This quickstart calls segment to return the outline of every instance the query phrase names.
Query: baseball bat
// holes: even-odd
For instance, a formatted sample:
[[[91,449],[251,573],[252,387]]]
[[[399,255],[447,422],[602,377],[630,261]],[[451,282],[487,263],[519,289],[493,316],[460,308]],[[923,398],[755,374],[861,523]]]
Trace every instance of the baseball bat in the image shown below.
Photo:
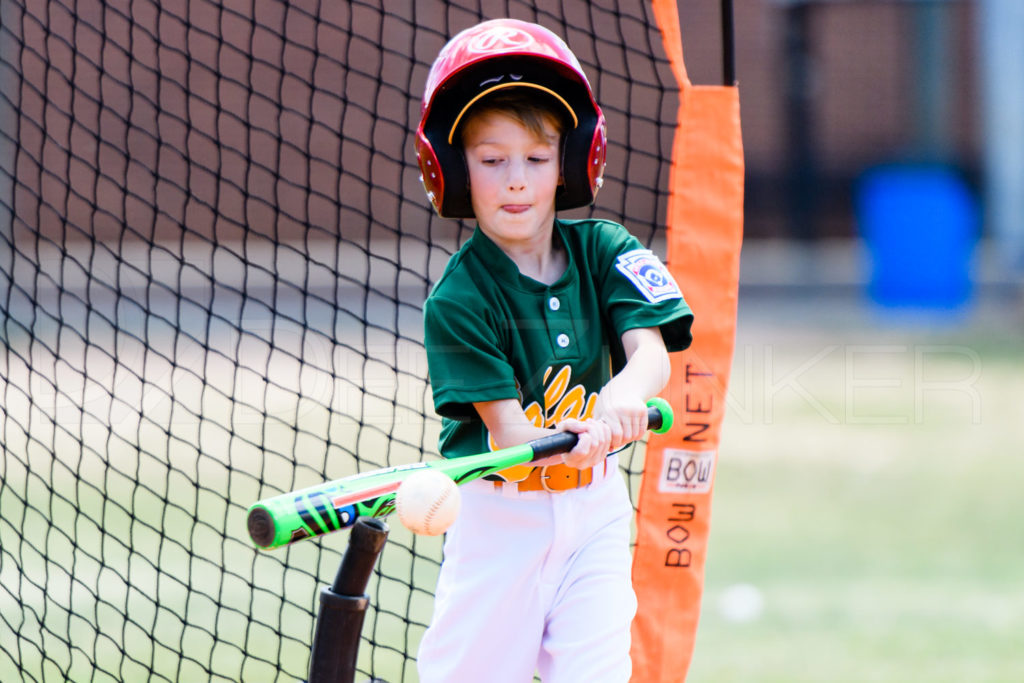
[[[264,549],[273,549],[305,539],[350,527],[361,517],[383,517],[394,511],[396,491],[409,474],[424,469],[433,469],[444,473],[460,485],[513,466],[568,452],[575,446],[578,436],[571,432],[560,432],[516,446],[477,455],[395,466],[346,477],[259,501],[249,507],[247,521],[248,530],[254,544]],[[673,412],[667,401],[657,397],[648,401],[648,427],[656,433],[664,433],[672,427]]]

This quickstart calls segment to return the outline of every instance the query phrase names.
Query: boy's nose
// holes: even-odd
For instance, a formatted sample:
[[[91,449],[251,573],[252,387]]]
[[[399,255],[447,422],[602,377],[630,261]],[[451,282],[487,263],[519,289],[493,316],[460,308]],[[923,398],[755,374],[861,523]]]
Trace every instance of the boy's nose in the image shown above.
[[[522,190],[526,185],[525,163],[518,161],[513,161],[508,168],[508,186],[510,190]]]

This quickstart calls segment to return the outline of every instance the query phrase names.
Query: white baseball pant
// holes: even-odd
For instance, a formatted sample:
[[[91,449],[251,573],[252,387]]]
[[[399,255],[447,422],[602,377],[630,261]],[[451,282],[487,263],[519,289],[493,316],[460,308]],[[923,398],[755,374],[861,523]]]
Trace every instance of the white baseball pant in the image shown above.
[[[559,493],[519,492],[512,483],[496,490],[492,482],[480,480],[462,486],[462,508],[445,541],[443,561],[437,585],[433,619],[419,647],[418,664],[421,683],[460,683],[464,681],[495,683],[529,683],[537,670],[545,683],[626,683],[630,677],[630,626],[637,608],[631,581],[630,524],[633,510],[615,455],[605,465],[596,467],[591,485]]]

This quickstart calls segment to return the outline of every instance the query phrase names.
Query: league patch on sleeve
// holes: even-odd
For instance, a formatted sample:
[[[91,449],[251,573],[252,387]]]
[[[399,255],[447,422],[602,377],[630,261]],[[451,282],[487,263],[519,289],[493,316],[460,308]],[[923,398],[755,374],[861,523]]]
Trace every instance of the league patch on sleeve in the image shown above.
[[[636,249],[619,255],[616,264],[616,268],[633,283],[636,288],[652,303],[656,303],[670,299],[682,298],[682,295],[674,279],[662,262],[650,249]]]

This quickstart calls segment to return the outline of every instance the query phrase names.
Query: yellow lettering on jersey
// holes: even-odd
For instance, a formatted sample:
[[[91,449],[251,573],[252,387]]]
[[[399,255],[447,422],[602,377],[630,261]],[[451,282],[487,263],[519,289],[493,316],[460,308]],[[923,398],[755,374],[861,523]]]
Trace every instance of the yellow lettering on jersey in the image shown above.
[[[566,419],[586,420],[592,417],[598,393],[586,394],[586,388],[580,384],[570,387],[571,375],[571,366],[565,365],[552,376],[552,366],[546,369],[544,375],[545,390],[544,395],[544,408],[536,401],[524,407],[524,412],[529,422],[535,426],[552,428]],[[518,465],[496,473],[503,481],[512,483],[521,481],[527,477],[534,467],[530,465]],[[491,450],[496,450],[497,446],[492,437],[488,437]]]
[[[549,411],[563,396],[566,393],[571,376],[571,367],[566,365],[559,371],[551,382],[547,384],[544,394],[545,409]],[[547,376],[550,372],[550,368],[545,374]]]
[[[547,426],[553,427],[564,420],[570,418],[582,419],[585,407],[585,388],[579,385],[577,385],[570,390],[561,398],[547,422]]]

